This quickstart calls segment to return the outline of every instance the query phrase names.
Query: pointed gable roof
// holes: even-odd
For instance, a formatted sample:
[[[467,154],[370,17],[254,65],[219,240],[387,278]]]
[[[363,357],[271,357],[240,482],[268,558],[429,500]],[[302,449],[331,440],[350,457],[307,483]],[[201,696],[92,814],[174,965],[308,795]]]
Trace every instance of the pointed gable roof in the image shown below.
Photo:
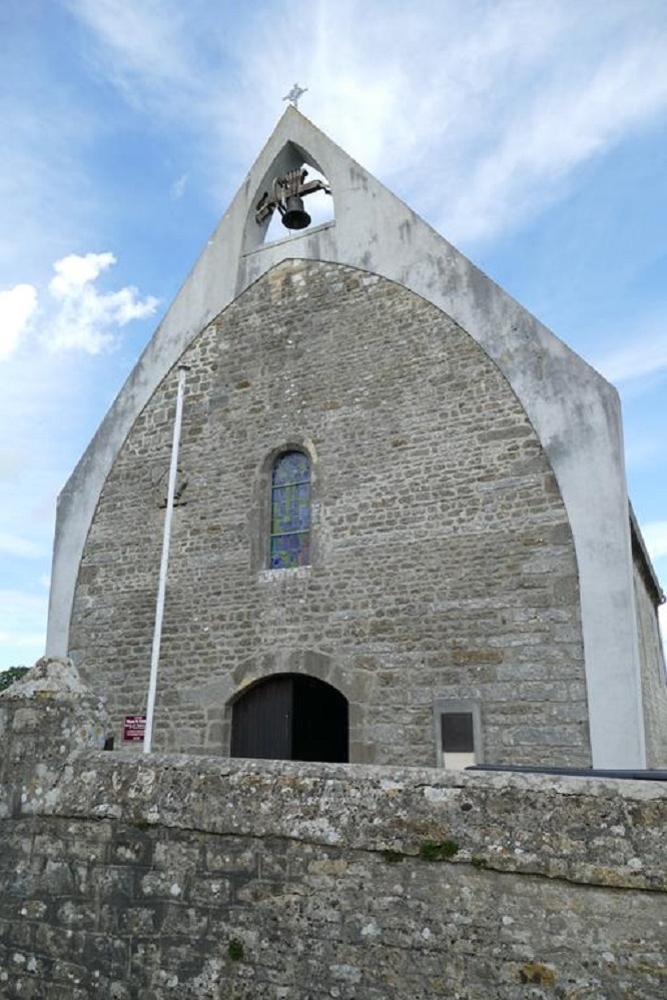
[[[636,627],[634,618],[628,508],[618,394],[606,381],[291,105],[287,108],[134,369],[59,498],[47,645],[50,655],[65,655],[75,585],[84,543],[104,481],[134,421],[159,384],[201,330],[251,284],[285,258],[306,258],[338,263],[376,273],[415,292],[448,314],[481,346],[502,371],[524,407],[551,462],[570,520],[578,561],[594,767],[642,766],[645,758]],[[256,223],[255,205],[274,177],[305,163],[320,169],[331,185],[336,215],[332,223],[312,227],[272,243],[262,242],[265,228]],[[622,763],[618,757],[618,733],[623,731],[626,750]]]

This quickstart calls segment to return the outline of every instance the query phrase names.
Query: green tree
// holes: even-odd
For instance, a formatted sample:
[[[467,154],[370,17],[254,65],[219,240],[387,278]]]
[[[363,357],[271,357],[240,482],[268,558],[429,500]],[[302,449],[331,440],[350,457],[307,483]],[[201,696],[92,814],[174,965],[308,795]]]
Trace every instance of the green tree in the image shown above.
[[[30,669],[26,666],[13,666],[8,668],[4,672],[0,672],[0,691],[3,691],[16,681],[20,679]]]

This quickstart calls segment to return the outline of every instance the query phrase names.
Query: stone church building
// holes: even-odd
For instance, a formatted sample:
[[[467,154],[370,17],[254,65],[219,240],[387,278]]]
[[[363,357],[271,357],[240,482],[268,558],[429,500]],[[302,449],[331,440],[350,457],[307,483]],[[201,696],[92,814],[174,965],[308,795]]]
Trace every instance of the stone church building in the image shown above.
[[[455,767],[477,762],[610,768],[667,766],[667,692],[656,610],[663,597],[627,500],[619,397],[609,384],[291,106],[286,111],[59,498],[47,653],[71,656],[90,685],[106,698],[120,748],[125,717],[145,713],[179,370],[187,365],[156,707],[155,749],[225,755]],[[308,216],[317,199],[330,199],[332,218],[319,223]],[[275,240],[268,228],[280,217],[286,226]]]

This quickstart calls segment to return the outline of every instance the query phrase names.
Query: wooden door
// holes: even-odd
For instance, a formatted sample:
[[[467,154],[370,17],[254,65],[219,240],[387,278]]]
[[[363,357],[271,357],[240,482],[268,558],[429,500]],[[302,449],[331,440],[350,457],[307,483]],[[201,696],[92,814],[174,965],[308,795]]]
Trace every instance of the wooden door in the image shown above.
[[[308,761],[333,762],[348,762],[348,703],[344,696],[329,684],[308,676],[296,676],[294,682],[293,719],[293,759]]]
[[[344,696],[332,686],[316,678],[294,674],[270,677],[251,688],[234,703],[232,713],[231,757],[332,762],[348,762],[348,703]]]
[[[231,756],[268,759],[292,759],[293,691],[293,681],[291,676],[282,675],[268,679],[254,686],[234,703],[232,721]]]

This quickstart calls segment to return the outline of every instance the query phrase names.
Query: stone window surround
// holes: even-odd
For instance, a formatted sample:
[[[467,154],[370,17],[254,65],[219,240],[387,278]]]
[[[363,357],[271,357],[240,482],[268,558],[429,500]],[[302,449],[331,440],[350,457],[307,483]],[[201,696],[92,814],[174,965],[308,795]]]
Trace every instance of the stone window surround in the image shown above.
[[[285,440],[266,454],[256,474],[253,489],[252,501],[249,513],[249,536],[251,540],[251,568],[257,575],[260,582],[269,582],[278,576],[308,573],[310,566],[317,564],[319,551],[316,528],[319,490],[318,485],[317,452],[311,439],[305,436],[295,435]],[[310,459],[311,479],[311,510],[310,565],[301,567],[281,569],[270,568],[269,562],[271,527],[272,472],[276,459],[286,451],[301,451]]]

